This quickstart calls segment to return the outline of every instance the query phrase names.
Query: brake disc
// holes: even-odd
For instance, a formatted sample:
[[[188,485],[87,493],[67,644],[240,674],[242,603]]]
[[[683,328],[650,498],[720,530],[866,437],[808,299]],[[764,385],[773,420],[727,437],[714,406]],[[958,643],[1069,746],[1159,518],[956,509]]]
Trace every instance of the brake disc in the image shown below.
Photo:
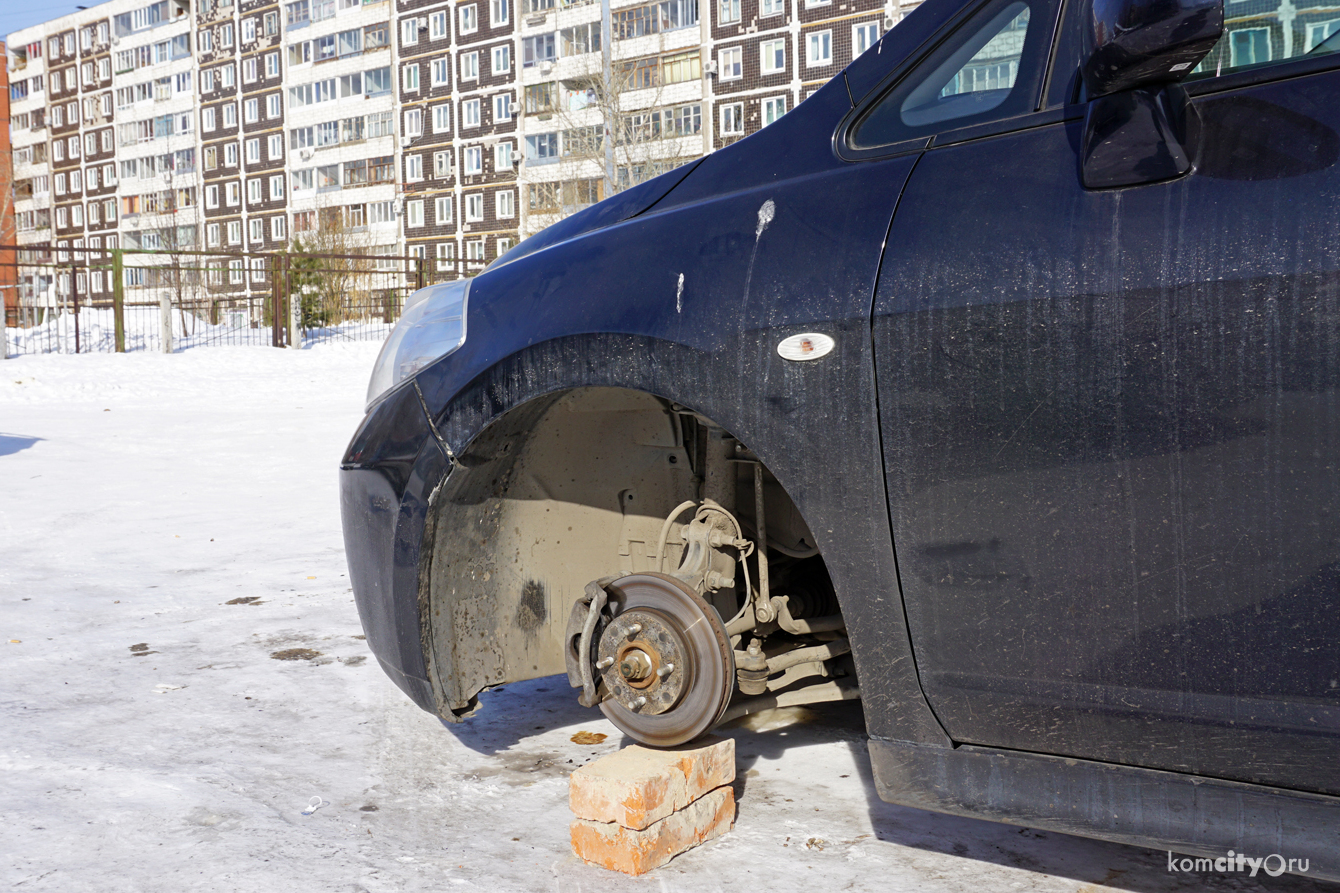
[[[611,696],[599,705],[607,718],[626,734],[643,744],[664,747],[691,741],[715,725],[728,707],[735,676],[733,649],[717,611],[684,583],[665,575],[648,573],[625,576],[608,585],[613,616],[599,640],[597,667]]]

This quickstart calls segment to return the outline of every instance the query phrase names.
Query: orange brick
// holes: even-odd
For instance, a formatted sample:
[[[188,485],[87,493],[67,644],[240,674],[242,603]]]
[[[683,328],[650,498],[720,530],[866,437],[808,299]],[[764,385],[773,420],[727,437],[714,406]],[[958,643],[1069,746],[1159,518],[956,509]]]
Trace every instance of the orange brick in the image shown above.
[[[731,829],[736,814],[732,787],[723,786],[706,794],[686,807],[641,830],[631,829],[615,823],[603,823],[580,819],[573,820],[570,827],[573,850],[575,854],[590,864],[636,876],[662,865],[686,850],[722,835]]]
[[[579,768],[572,774],[570,786],[570,808],[578,818],[603,823],[616,823],[630,829],[643,829],[693,802],[705,793],[732,782],[735,777],[734,739],[709,737],[691,744],[662,750],[655,750],[633,745]]]

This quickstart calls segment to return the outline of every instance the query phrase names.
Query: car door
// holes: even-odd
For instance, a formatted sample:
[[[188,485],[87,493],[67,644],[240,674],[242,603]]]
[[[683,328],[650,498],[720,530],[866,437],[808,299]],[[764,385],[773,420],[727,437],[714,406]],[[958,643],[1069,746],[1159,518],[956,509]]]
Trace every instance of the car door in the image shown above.
[[[1079,174],[1084,105],[1074,101],[1087,3],[1073,1],[1063,17],[1047,93],[1035,110],[1008,123],[965,128],[947,120],[916,167],[899,202],[877,286],[873,324],[887,488],[900,577],[920,680],[933,711],[956,741],[1181,771],[1340,794],[1340,650],[1335,646],[1340,582],[1340,217],[1339,56],[1313,50],[1328,33],[1301,13],[1281,28],[1270,10],[1228,16],[1228,32],[1188,84],[1202,123],[1201,149],[1193,172],[1176,180],[1086,191]],[[931,95],[945,73],[930,58],[900,95]],[[916,107],[890,93],[885,116]],[[996,3],[963,28],[988,20]]]

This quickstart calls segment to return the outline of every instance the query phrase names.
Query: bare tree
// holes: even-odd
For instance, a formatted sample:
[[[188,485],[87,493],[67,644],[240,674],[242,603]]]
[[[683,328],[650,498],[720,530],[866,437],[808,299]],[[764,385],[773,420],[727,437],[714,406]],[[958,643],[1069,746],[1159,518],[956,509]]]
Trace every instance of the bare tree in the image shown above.
[[[287,262],[289,286],[301,301],[301,324],[304,329],[340,324],[352,315],[350,296],[370,291],[375,266],[366,229],[366,205],[356,204],[345,206],[328,205],[309,212],[311,225],[292,241]]]
[[[664,97],[668,85],[701,79],[701,50],[696,46],[667,51],[665,31],[685,25],[666,4],[616,11],[610,29],[613,40],[602,48],[599,32],[571,28],[558,32],[559,51],[566,73],[553,81],[525,88],[525,113],[552,122],[557,137],[549,148],[560,153],[554,168],[558,179],[537,181],[538,164],[530,177],[530,219],[535,230],[701,154],[700,143],[689,154],[678,150],[679,138],[701,134],[701,100],[668,106]]]
[[[2,153],[0,157],[0,244],[15,245],[17,233],[14,212],[17,187],[12,153]],[[15,251],[1,251],[0,257],[0,287],[0,328],[6,325],[9,317],[8,309],[12,303],[17,309],[18,299],[18,268],[19,254]]]

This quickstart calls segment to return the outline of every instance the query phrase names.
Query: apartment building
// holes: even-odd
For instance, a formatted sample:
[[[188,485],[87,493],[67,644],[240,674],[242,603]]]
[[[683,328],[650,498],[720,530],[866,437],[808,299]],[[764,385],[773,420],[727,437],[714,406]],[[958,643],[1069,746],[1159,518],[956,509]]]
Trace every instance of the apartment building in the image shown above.
[[[17,269],[13,266],[15,258],[10,252],[0,252],[0,326],[6,325],[6,321],[17,321]],[[13,194],[11,189],[8,196],[0,193],[0,244],[14,244],[16,233],[13,212]],[[2,128],[0,132],[0,183],[12,183],[13,161],[8,128]],[[10,99],[7,67],[0,69],[0,122],[8,120]],[[6,51],[5,43],[0,41],[0,54]]]
[[[18,242],[53,248],[133,248],[264,253],[297,243],[308,250],[418,256],[434,279],[471,275],[528,235],[616,191],[746,136],[785,114],[872,44],[915,4],[886,0],[359,0],[112,0],[9,35],[8,63]],[[63,299],[73,287],[86,300],[108,299],[110,273],[76,278],[30,276],[20,289],[30,303]],[[265,289],[267,259],[253,255],[211,272],[210,289],[239,294]],[[163,269],[127,271],[128,289],[171,288],[175,272],[165,260]]]

